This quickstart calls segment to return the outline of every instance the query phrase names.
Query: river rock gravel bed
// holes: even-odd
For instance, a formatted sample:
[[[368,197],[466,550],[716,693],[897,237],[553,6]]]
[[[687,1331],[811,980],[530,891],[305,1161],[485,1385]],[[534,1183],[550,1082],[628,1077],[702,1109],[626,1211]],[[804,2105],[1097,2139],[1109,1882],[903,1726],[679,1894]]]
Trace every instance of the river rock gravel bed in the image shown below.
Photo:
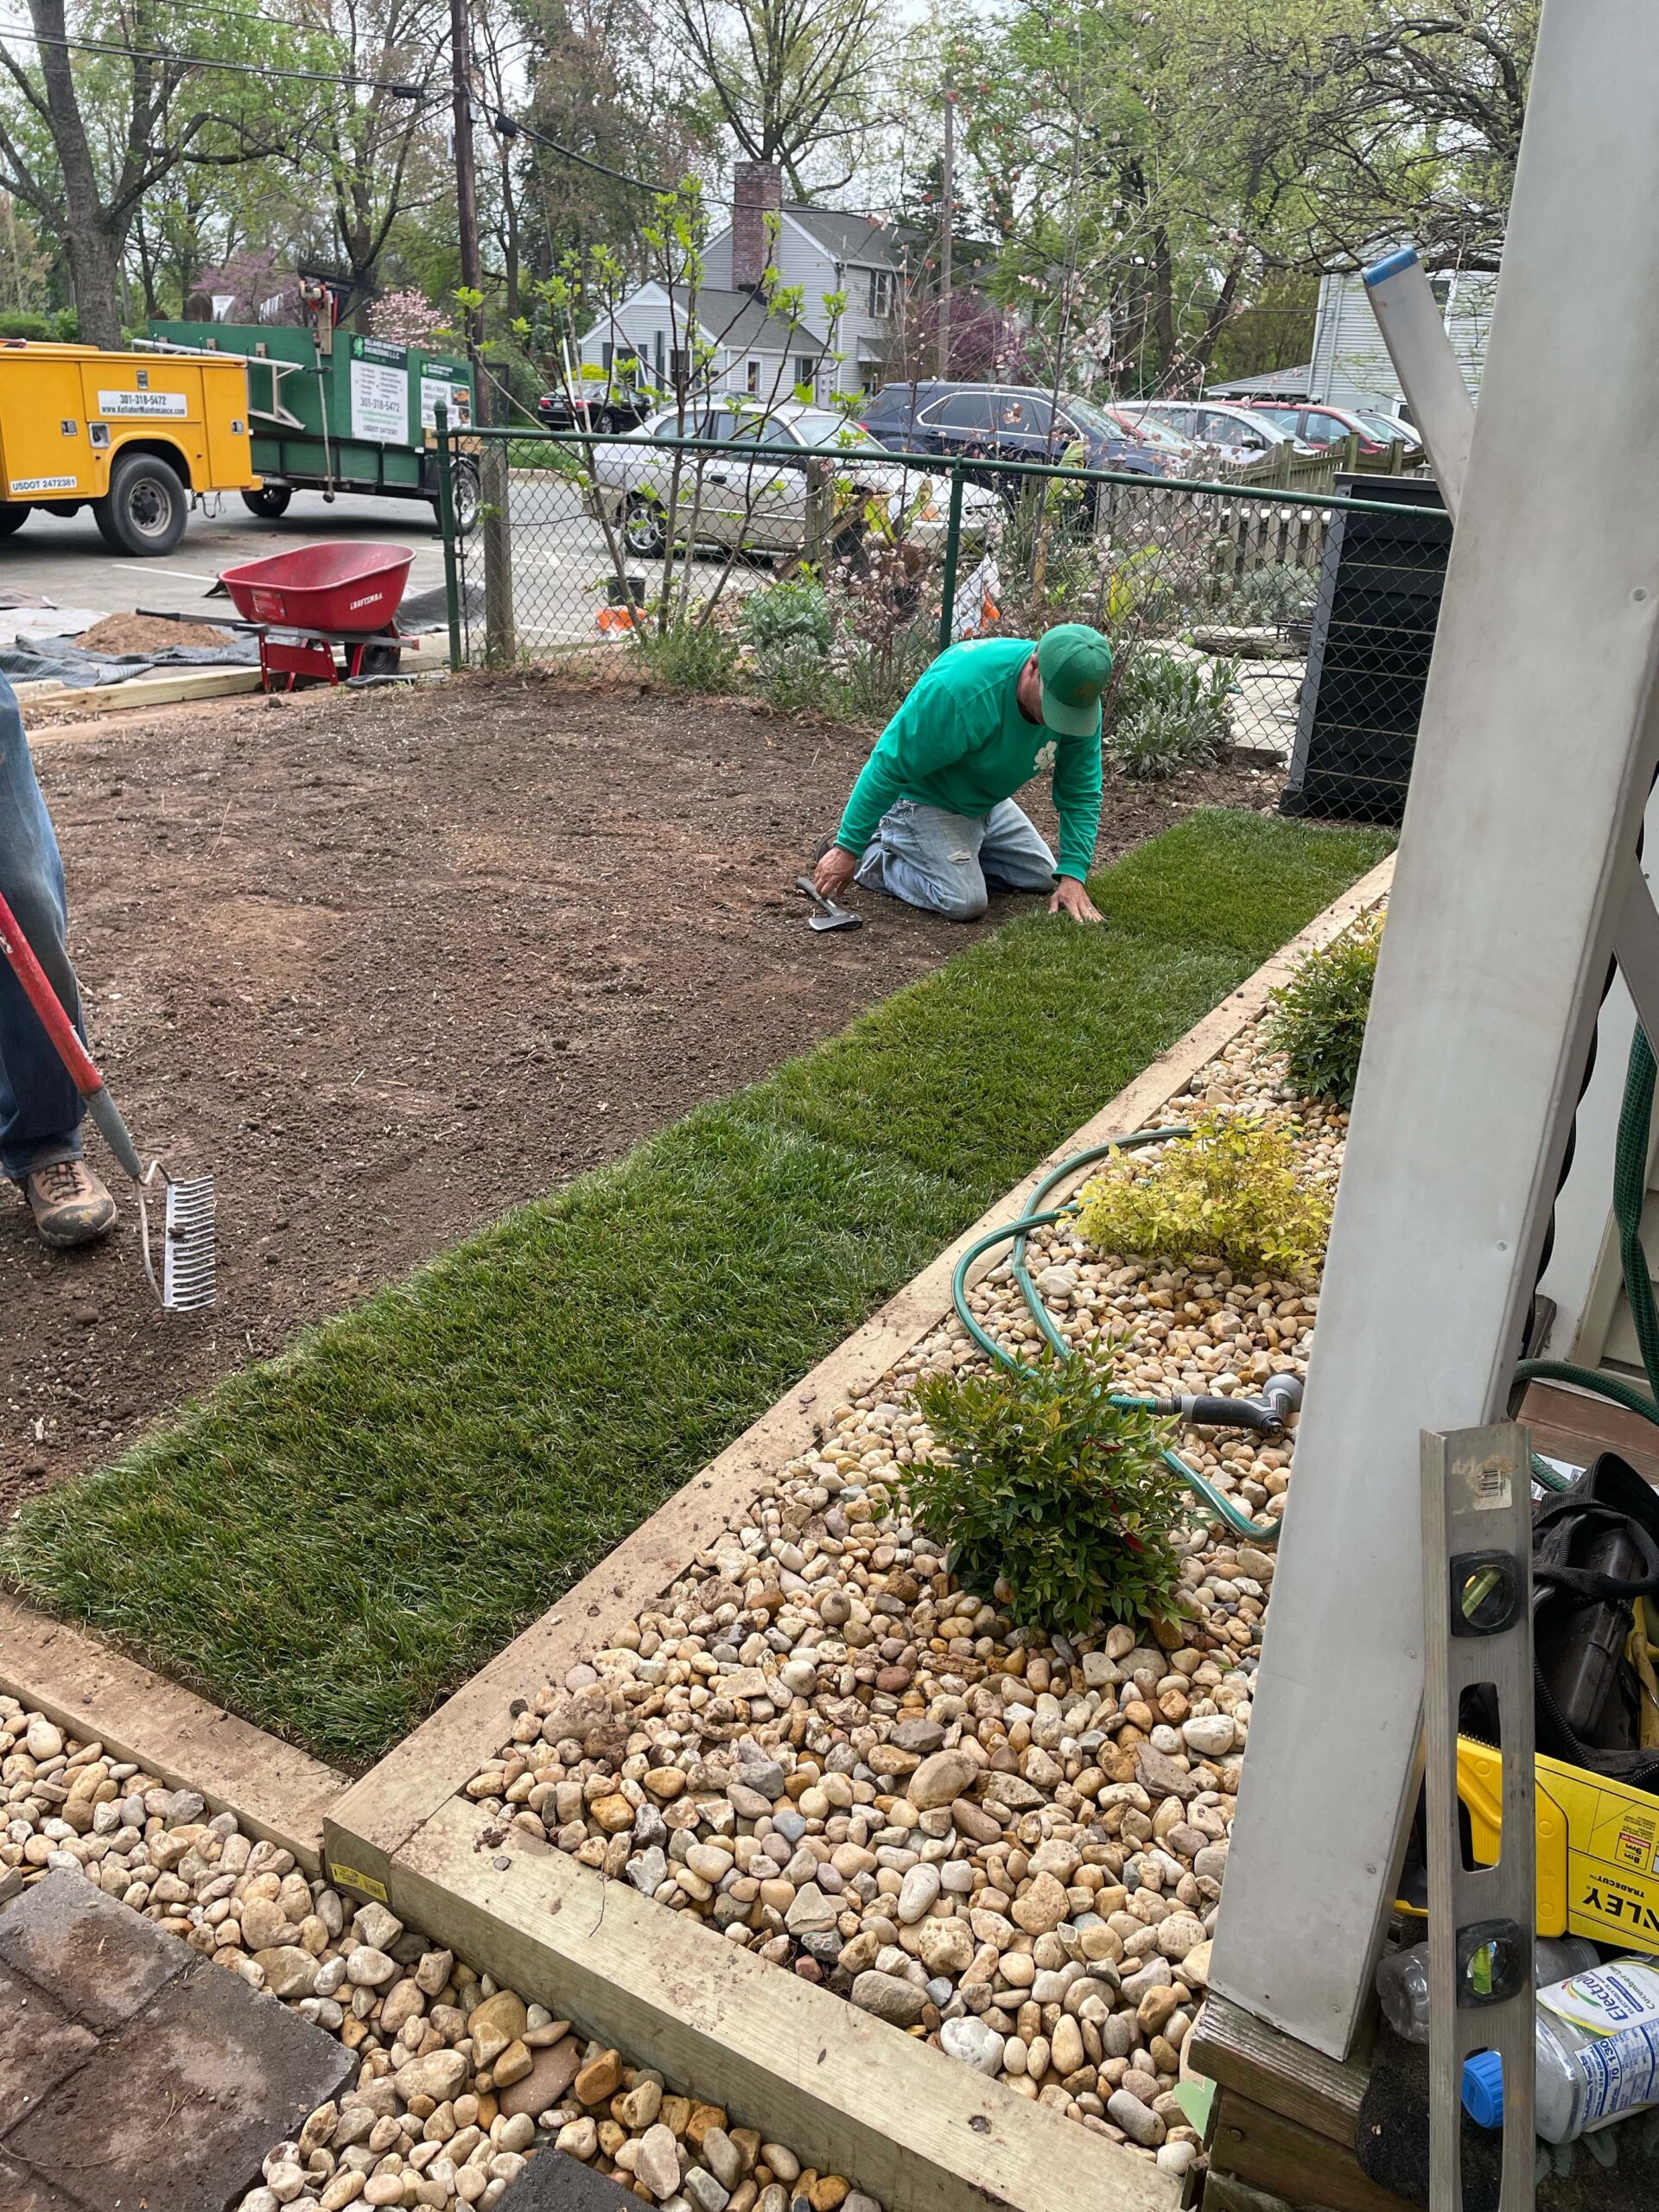
[[[297,2138],[271,2148],[260,2181],[238,2201],[240,2212],[277,2212],[278,2206],[493,2208],[528,2159],[550,2143],[670,2212],[882,2212],[843,2176],[813,2171],[785,2145],[767,2142],[719,2107],[671,2091],[661,2075],[575,2033],[568,2021],[497,1985],[373,1903],[358,1908],[324,1882],[307,1879],[287,1849],[243,1834],[232,1813],[210,1816],[195,1792],[175,1789],[0,1696],[0,1869],[20,1868],[27,1884],[59,1867],[76,1872],[337,2037],[361,2058],[355,2086],[308,2116]]]
[[[857,1402],[834,1408],[816,1452],[786,1464],[655,1607],[512,1717],[511,1733],[467,1788],[480,1811],[480,1847],[506,1848],[527,1833],[673,1908],[1033,2099],[1180,2173],[1199,2157],[1199,2139],[1175,2096],[1182,2046],[1205,1991],[1273,1565],[1268,1542],[1288,1497],[1291,1452],[1246,1433],[1184,1431],[1178,1447],[1262,1526],[1264,1544],[1230,1536],[1196,1516],[1178,1539],[1185,1555],[1176,1619],[1076,1641],[1014,1629],[994,1599],[963,1591],[906,1510],[904,1470],[933,1448],[911,1392],[920,1373],[982,1367],[983,1357],[952,1316]],[[1124,1386],[1229,1395],[1306,1364],[1318,1294],[1309,1282],[1237,1281],[1221,1266],[1165,1267],[1091,1253],[1064,1223],[1033,1238],[1029,1265],[1069,1341],[1115,1338],[1114,1371]],[[1248,1031],[1198,1077],[1173,1109],[1244,1110],[1290,1124],[1302,1173],[1334,1184],[1347,1116],[1290,1096],[1281,1062]],[[1000,1343],[1035,1350],[1039,1336],[1003,1264],[970,1292],[976,1317]]]

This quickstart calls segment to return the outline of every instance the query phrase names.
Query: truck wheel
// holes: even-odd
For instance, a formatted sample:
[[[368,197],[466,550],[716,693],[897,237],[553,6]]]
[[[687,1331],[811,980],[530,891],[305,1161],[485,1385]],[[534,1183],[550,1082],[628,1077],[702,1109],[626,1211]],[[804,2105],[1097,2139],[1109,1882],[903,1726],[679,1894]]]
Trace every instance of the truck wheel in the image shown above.
[[[22,527],[29,517],[31,509],[28,503],[0,502],[0,538],[10,536]]]
[[[187,496],[177,473],[165,461],[142,453],[118,458],[111,474],[109,494],[92,505],[99,532],[111,549],[140,556],[165,555],[175,547],[183,532],[187,514]]]
[[[243,503],[250,512],[263,518],[272,519],[279,518],[286,512],[291,501],[292,491],[290,486],[266,486],[257,490],[244,490],[240,495]]]
[[[451,486],[457,536],[464,537],[471,535],[477,525],[481,501],[480,478],[476,465],[469,458],[462,457],[455,463]]]

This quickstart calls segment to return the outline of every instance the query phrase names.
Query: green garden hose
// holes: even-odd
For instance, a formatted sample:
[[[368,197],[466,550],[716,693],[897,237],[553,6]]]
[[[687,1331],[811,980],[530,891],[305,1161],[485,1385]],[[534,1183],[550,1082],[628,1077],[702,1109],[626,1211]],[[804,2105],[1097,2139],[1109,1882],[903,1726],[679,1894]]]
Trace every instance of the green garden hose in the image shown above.
[[[1651,1395],[1614,1377],[1573,1363],[1543,1358],[1522,1360],[1516,1369],[1516,1382],[1554,1381],[1590,1391],[1659,1426],[1659,1312],[1641,1235],[1658,1065],[1645,1032],[1638,1023],[1633,1035],[1615,1148],[1613,1202],[1624,1287]],[[1029,1211],[977,1239],[956,1265],[951,1294],[957,1314],[976,1344],[997,1363],[1012,1369],[1019,1363],[983,1329],[969,1310],[966,1286],[970,1269],[985,1253],[1005,1243],[1010,1245],[1010,1272],[1030,1315],[1058,1357],[1069,1358],[1072,1351],[1050,1313],[1026,1265],[1029,1234],[1076,1212],[1076,1201],[1045,1211],[1043,1202],[1053,1189],[1110,1154],[1188,1136],[1191,1129],[1177,1125],[1140,1130],[1073,1155],[1043,1179],[1033,1194]],[[1234,1534],[1268,1548],[1278,1542],[1281,1523],[1264,1526],[1246,1516],[1205,1476],[1171,1450],[1161,1456],[1211,1513]],[[1535,1477],[1549,1490],[1562,1491],[1571,1484],[1535,1452],[1532,1462]],[[1109,1402],[1124,1409],[1161,1410],[1157,1399],[1112,1393]]]
[[[1656,1084],[1656,1057],[1639,1022],[1633,1034],[1617,1135],[1613,1180],[1613,1209],[1618,1236],[1624,1284],[1651,1395],[1615,1378],[1573,1363],[1545,1359],[1522,1360],[1516,1367],[1517,1381],[1543,1380],[1563,1382],[1594,1393],[1659,1426],[1659,1315],[1641,1235]]]
[[[1056,1223],[1076,1211],[1075,1201],[1046,1211],[1041,1203],[1055,1187],[1109,1154],[1191,1135],[1186,1126],[1176,1125],[1140,1130],[1073,1155],[1045,1178],[1032,1195],[1031,1209],[1016,1221],[1001,1225],[976,1241],[957,1262],[952,1279],[952,1299],[957,1316],[976,1344],[999,1364],[1012,1369],[1020,1363],[978,1322],[969,1307],[966,1281],[970,1269],[983,1254],[1001,1243],[1011,1243],[1010,1269],[1027,1310],[1058,1357],[1070,1358],[1072,1351],[1056,1325],[1027,1268],[1026,1255],[1030,1231]],[[1161,1457],[1230,1532],[1270,1549],[1278,1541],[1280,1524],[1262,1525],[1243,1513],[1207,1478],[1173,1451],[1165,1449]],[[1119,1409],[1161,1410],[1158,1399],[1111,1392],[1108,1402]]]

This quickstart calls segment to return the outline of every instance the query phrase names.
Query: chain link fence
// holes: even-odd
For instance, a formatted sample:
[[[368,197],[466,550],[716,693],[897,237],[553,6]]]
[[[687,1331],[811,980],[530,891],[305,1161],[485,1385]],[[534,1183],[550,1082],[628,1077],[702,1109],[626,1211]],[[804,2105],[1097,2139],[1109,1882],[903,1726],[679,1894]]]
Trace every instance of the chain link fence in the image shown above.
[[[1126,774],[1150,782],[1206,761],[1240,756],[1281,777],[1281,811],[1395,826],[1402,813],[1451,534],[1433,481],[1412,475],[1338,477],[1336,491],[1309,493],[1028,464],[891,454],[853,430],[830,450],[795,442],[787,422],[756,423],[753,435],[729,440],[441,430],[442,505],[454,665],[563,664],[586,674],[652,675],[683,690],[759,695],[778,708],[879,728],[938,651],[975,634],[1035,635],[1061,620],[1089,621],[1111,638],[1116,665],[1105,707],[1105,746]]]

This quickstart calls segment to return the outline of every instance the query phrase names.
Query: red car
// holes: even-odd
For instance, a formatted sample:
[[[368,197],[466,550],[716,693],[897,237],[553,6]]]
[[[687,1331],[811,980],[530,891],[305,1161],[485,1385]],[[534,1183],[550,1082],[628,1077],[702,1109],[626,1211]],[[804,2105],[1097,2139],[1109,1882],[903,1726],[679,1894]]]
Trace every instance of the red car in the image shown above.
[[[1389,442],[1409,442],[1401,426],[1381,416],[1363,414],[1325,403],[1288,404],[1262,399],[1249,403],[1253,412],[1262,415],[1309,445],[1323,448],[1341,444],[1351,435],[1357,435],[1360,452],[1370,455],[1382,452]]]

